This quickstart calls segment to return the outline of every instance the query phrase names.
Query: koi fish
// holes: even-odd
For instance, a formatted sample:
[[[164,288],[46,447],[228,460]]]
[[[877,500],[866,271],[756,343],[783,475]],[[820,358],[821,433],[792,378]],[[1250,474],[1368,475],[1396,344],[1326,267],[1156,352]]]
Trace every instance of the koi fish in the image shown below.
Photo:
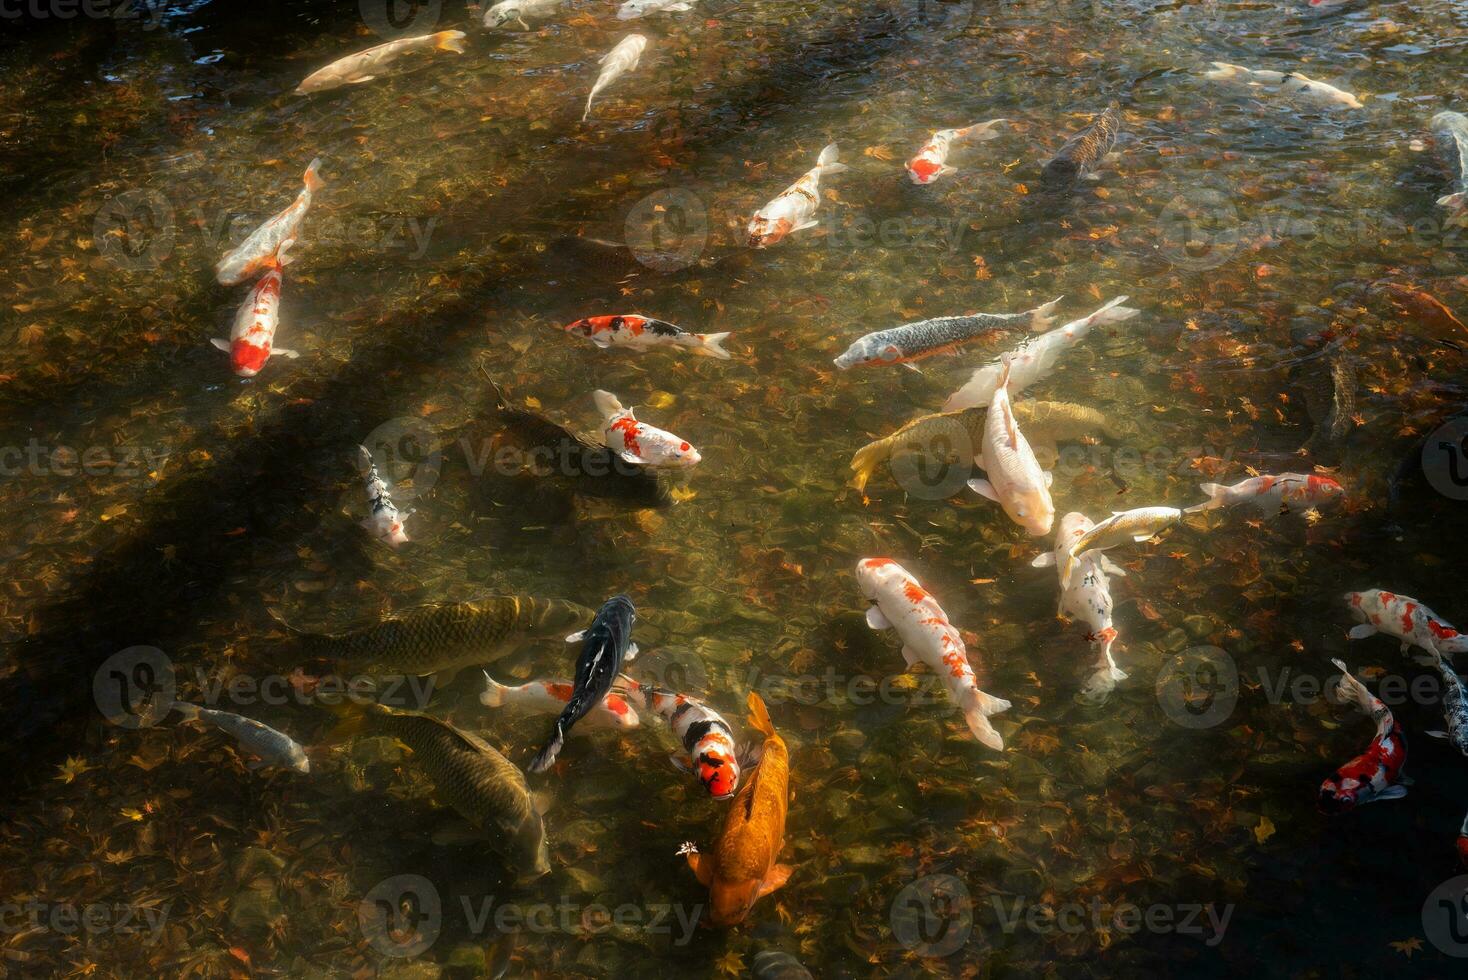
[[[857,562],[856,575],[861,593],[871,605],[866,614],[867,623],[874,630],[895,629],[903,643],[902,654],[909,669],[920,660],[943,679],[951,698],[962,710],[970,731],[979,742],[992,749],[1003,751],[1003,738],[989,721],[989,717],[1009,709],[1012,703],[980,691],[962,638],[935,599],[899,564],[888,558],[867,558]]]
[[[483,19],[483,26],[490,29],[495,29],[512,22],[518,23],[528,32],[531,28],[526,17],[548,18],[553,16],[564,0],[502,0],[486,9]]]
[[[1256,70],[1222,62],[1214,61],[1213,69],[1205,72],[1203,77],[1210,80],[1240,82],[1252,89],[1275,91],[1332,110],[1345,108],[1360,109],[1364,106],[1356,95],[1321,81],[1314,80],[1298,72],[1283,72],[1268,70]]]
[[[326,185],[319,175],[321,160],[317,158],[312,161],[303,175],[303,188],[294,202],[261,225],[240,244],[225,255],[215,267],[217,281],[223,285],[237,285],[257,272],[270,266],[286,242],[297,239],[302,222],[312,203],[314,193]]]
[[[617,15],[618,20],[628,20],[637,19],[652,14],[666,12],[684,12],[694,9],[693,5],[696,0],[627,0],[618,8]]]
[[[834,362],[842,371],[853,367],[898,364],[912,367],[912,362],[934,355],[952,353],[962,345],[994,332],[1024,325],[1033,332],[1043,333],[1054,323],[1052,314],[1061,297],[1032,310],[1013,314],[979,314],[941,317],[912,322],[867,334],[854,342]]]
[[[392,501],[385,481],[381,478],[370,451],[359,445],[358,465],[365,478],[366,490],[371,507],[371,514],[360,522],[374,539],[382,541],[394,549],[409,541],[405,528],[405,520],[410,514],[401,514]]]
[[[419,52],[449,51],[462,54],[465,50],[464,44],[465,32],[450,30],[422,36],[399,39],[378,45],[336,61],[308,76],[295,90],[295,94],[305,94],[329,90],[348,84],[358,84],[370,81],[392,62],[407,54]]]
[[[272,347],[279,322],[280,295],[283,278],[283,267],[292,260],[285,255],[295,240],[287,238],[268,259],[269,270],[256,284],[236,312],[229,339],[212,338],[211,345],[230,354],[231,367],[238,377],[252,377],[258,374],[273,353],[292,359],[299,357],[299,351]]]
[[[1069,587],[1075,565],[1080,555],[1092,549],[1106,550],[1131,541],[1144,542],[1166,528],[1181,520],[1183,511],[1167,507],[1145,507],[1122,512],[1114,512],[1111,517],[1094,526],[1072,542],[1069,548],[1057,558],[1062,589]]]
[[[526,768],[529,773],[543,772],[553,764],[572,726],[606,698],[625,661],[636,656],[636,646],[630,642],[632,625],[635,621],[635,607],[626,595],[617,595],[608,600],[598,612],[590,628],[567,637],[568,642],[582,642],[582,650],[577,663],[573,692],[555,723],[551,737]]]
[[[1090,315],[1026,340],[1009,353],[1011,370],[1008,384],[1011,395],[1016,395],[1031,384],[1049,375],[1062,354],[1077,345],[1094,327],[1122,323],[1138,315],[1139,310],[1119,305],[1129,297],[1121,296],[1110,301]],[[1002,362],[997,360],[974,371],[967,382],[949,397],[942,409],[946,412],[990,404],[1004,370]]]
[[[1468,868],[1468,815],[1465,815],[1465,819],[1460,827],[1460,831],[1455,844],[1461,867]]]
[[[563,680],[534,680],[518,686],[507,686],[496,681],[484,670],[485,688],[479,695],[479,702],[487,707],[517,706],[540,713],[553,713],[558,715],[565,710],[574,693],[574,684]],[[630,729],[639,727],[640,719],[635,709],[619,694],[612,692],[586,714],[584,723],[591,727]]]
[[[748,693],[749,723],[764,735],[759,764],[729,808],[713,853],[703,855],[691,841],[679,848],[700,883],[709,888],[711,920],[715,926],[732,927],[744,921],[757,900],[785,885],[794,868],[776,863],[783,844],[789,797],[788,787],[789,765],[787,746],[775,730],[760,695]]]
[[[701,461],[701,455],[690,443],[667,431],[638,421],[631,409],[623,407],[615,395],[598,389],[593,395],[598,411],[603,415],[603,439],[608,448],[621,455],[623,459],[634,464],[683,468],[692,467]]]
[[[1435,658],[1435,664],[1444,681],[1444,688],[1442,700],[1446,731],[1436,730],[1424,732],[1430,737],[1448,739],[1463,755],[1468,756],[1468,696],[1465,692],[1462,680],[1439,653]]]
[[[623,347],[640,352],[658,346],[672,346],[686,349],[697,355],[728,359],[732,356],[722,347],[723,341],[731,335],[727,332],[703,334],[690,333],[671,323],[637,314],[627,315],[611,315],[583,318],[567,325],[564,329],[567,333],[581,336],[600,348]]]
[[[1016,421],[1010,405],[1007,388],[1009,363],[1006,355],[1003,373],[994,393],[985,422],[981,458],[977,463],[986,470],[986,478],[969,479],[968,486],[978,494],[999,504],[1011,519],[1034,536],[1048,535],[1053,525],[1054,509],[1049,490],[1054,476],[1041,468]]]
[[[1277,475],[1263,475],[1245,480],[1231,486],[1214,483],[1200,484],[1201,491],[1210,498],[1203,503],[1184,509],[1184,513],[1195,513],[1243,504],[1252,504],[1267,513],[1296,512],[1323,505],[1344,495],[1344,488],[1334,479],[1306,474],[1286,473]]]
[[[583,118],[583,122],[589,118],[593,102],[598,93],[602,91],[627,72],[636,69],[648,41],[645,36],[633,33],[624,38],[609,52],[600,59],[601,70],[589,94]]]
[[[821,151],[816,166],[760,209],[748,224],[748,245],[752,248],[764,248],[778,243],[791,233],[813,227],[817,224],[813,217],[820,204],[819,188],[820,178],[846,172],[849,167],[838,162],[838,146],[832,142]]]
[[[958,129],[947,129],[934,132],[928,141],[906,165],[908,176],[915,185],[928,185],[934,183],[938,178],[955,173],[956,169],[946,163],[953,144],[963,140],[988,141],[997,138],[998,134],[993,128],[1009,120],[999,118]]]
[[[1333,776],[1323,782],[1319,792],[1319,807],[1327,813],[1340,813],[1377,800],[1399,799],[1407,794],[1403,773],[1407,750],[1404,730],[1389,709],[1349,672],[1342,660],[1331,661],[1343,674],[1336,691],[1339,698],[1353,702],[1377,724],[1377,732],[1366,752],[1340,767]]]
[[[1431,667],[1439,653],[1453,654],[1468,651],[1468,635],[1462,634],[1418,600],[1379,589],[1373,589],[1362,592],[1348,592],[1344,596],[1359,624],[1348,632],[1350,639],[1363,639],[1379,632],[1401,639],[1400,651],[1405,654],[1414,645],[1427,653],[1414,655],[1414,660]]]
[[[236,714],[207,708],[187,702],[174,701],[172,707],[187,721],[196,721],[215,728],[235,738],[239,746],[258,757],[257,761],[247,762],[247,768],[253,770],[267,766],[274,766],[293,770],[304,774],[310,772],[310,762],[302,746],[287,735],[258,721]]]
[[[1103,703],[1119,681],[1126,679],[1128,675],[1118,667],[1112,654],[1112,646],[1119,635],[1112,622],[1113,601],[1109,589],[1109,573],[1124,577],[1126,573],[1101,551],[1091,549],[1078,557],[1071,582],[1062,592],[1061,612],[1086,624],[1089,628],[1085,638],[1098,653],[1094,671],[1077,699],[1092,705]],[[1095,526],[1083,513],[1071,512],[1061,519],[1053,551],[1040,554],[1031,563],[1033,567],[1057,567],[1073,543]]]
[[[675,753],[669,758],[681,771],[693,773],[713,799],[722,800],[733,796],[739,784],[740,766],[736,752],[732,728],[717,712],[700,700],[659,687],[629,681],[625,683],[628,696],[644,710],[655,713],[668,723],[683,748],[683,753]]]
[[[1052,188],[1069,187],[1079,180],[1098,180],[1095,170],[1111,156],[1120,128],[1121,117],[1117,106],[1113,104],[1099,114],[1083,129],[1071,136],[1042,168],[1041,185]]]
[[[1459,112],[1443,111],[1433,116],[1430,124],[1437,152],[1453,176],[1453,192],[1437,199],[1436,204],[1449,210],[1451,223],[1468,223],[1468,117]]]

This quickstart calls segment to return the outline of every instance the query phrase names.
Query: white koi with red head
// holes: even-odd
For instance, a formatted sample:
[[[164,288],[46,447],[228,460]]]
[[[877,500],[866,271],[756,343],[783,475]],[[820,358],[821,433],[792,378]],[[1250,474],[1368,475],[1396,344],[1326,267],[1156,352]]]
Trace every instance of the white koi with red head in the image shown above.
[[[667,722],[685,751],[670,758],[680,770],[694,774],[713,798],[721,800],[732,797],[738,788],[740,769],[732,729],[723,717],[702,701],[673,691],[630,681],[625,682],[628,698],[645,710],[655,713]]]
[[[748,246],[754,248],[764,248],[778,243],[791,233],[813,227],[817,224],[813,217],[820,204],[820,180],[822,176],[839,174],[850,168],[838,162],[838,146],[832,142],[821,151],[816,166],[775,198],[762,207],[751,220],[748,227]]]
[[[388,486],[380,475],[370,452],[366,447],[358,445],[358,466],[365,479],[366,489],[371,509],[370,515],[359,523],[372,537],[395,549],[409,541],[405,527],[406,518],[412,513],[400,513],[391,499]]]
[[[1338,499],[1344,495],[1344,489],[1336,480],[1312,474],[1285,473],[1277,475],[1263,475],[1247,479],[1231,486],[1212,483],[1201,484],[1200,489],[1210,498],[1203,503],[1184,509],[1186,514],[1245,504],[1250,504],[1269,514],[1284,512],[1300,512]]]
[[[1350,639],[1363,639],[1379,632],[1400,639],[1402,654],[1415,646],[1427,652],[1413,656],[1418,662],[1435,667],[1438,654],[1450,655],[1468,650],[1468,636],[1460,632],[1416,599],[1379,589],[1345,593],[1345,598],[1354,616],[1360,623],[1349,631]]]
[[[1085,704],[1103,703],[1118,682],[1129,676],[1116,665],[1111,648],[1119,635],[1112,622],[1113,602],[1109,589],[1109,573],[1125,577],[1125,571],[1111,561],[1102,551],[1090,550],[1080,555],[1075,564],[1070,583],[1062,589],[1061,613],[1081,621],[1089,627],[1086,637],[1097,654],[1094,671],[1078,697]],[[1033,567],[1057,567],[1072,545],[1095,526],[1084,514],[1073,512],[1061,518],[1053,552],[1044,552],[1032,561]]]
[[[1053,526],[1054,508],[1048,489],[1053,475],[1041,468],[1028,442],[1018,428],[1006,388],[1011,365],[1006,354],[1002,375],[994,393],[985,419],[980,466],[984,468],[987,479],[971,479],[968,486],[982,496],[999,503],[1012,520],[1035,536],[1047,535]]]
[[[280,295],[283,278],[283,267],[291,260],[285,256],[293,241],[288,238],[270,258],[270,269],[256,284],[236,312],[229,339],[213,338],[211,342],[213,346],[230,354],[231,367],[239,377],[252,377],[259,373],[272,353],[294,359],[300,355],[294,350],[272,347],[279,322]]]
[[[257,272],[270,266],[286,242],[297,239],[304,218],[312,203],[314,193],[324,187],[324,182],[319,175],[321,160],[317,158],[312,161],[303,175],[303,187],[294,202],[261,225],[243,242],[224,256],[216,266],[217,281],[223,285],[235,285],[244,281]]]
[[[958,129],[946,129],[935,132],[912,160],[906,164],[907,173],[912,183],[923,186],[933,184],[938,178],[957,172],[955,168],[946,163],[953,144],[963,140],[986,141],[994,139],[999,135],[993,128],[1008,120],[1000,118]]]
[[[598,389],[593,396],[603,419],[603,437],[605,445],[628,462],[641,465],[683,468],[692,467],[701,461],[701,455],[690,443],[669,432],[638,421],[631,409],[623,407],[614,394]]]
[[[980,690],[962,638],[935,599],[899,564],[889,558],[866,558],[857,563],[856,576],[861,593],[871,604],[865,616],[871,629],[895,629],[903,643],[902,654],[908,667],[922,661],[943,680],[953,701],[962,711],[970,731],[981,743],[996,750],[1003,750],[1003,738],[987,719],[1010,708],[1010,702],[990,695]]]
[[[494,708],[513,706],[541,714],[559,715],[564,711],[574,692],[573,682],[558,679],[536,680],[517,686],[502,685],[484,671],[486,684],[479,696],[481,705]],[[640,719],[635,709],[619,694],[611,692],[585,715],[584,720],[587,726],[604,728],[631,729],[639,727]]]

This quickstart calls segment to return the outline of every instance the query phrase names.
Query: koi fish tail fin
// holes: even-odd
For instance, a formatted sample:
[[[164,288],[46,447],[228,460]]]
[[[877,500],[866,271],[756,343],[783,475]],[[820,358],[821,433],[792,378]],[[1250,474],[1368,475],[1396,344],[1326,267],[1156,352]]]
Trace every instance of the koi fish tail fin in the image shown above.
[[[592,394],[597,410],[605,419],[621,413],[624,409],[618,398],[610,392],[598,389]]]
[[[700,344],[692,349],[697,355],[714,357],[720,359],[731,359],[731,354],[721,345],[730,336],[730,332],[722,332],[720,333],[697,334]]]
[[[1221,484],[1213,483],[1200,483],[1200,489],[1209,499],[1202,503],[1184,509],[1184,513],[1197,513],[1222,507],[1224,494],[1227,488]]]
[[[377,715],[390,714],[392,710],[376,704],[364,705],[349,699],[340,703],[332,704],[319,702],[337,718],[336,724],[328,731],[323,740],[323,744],[334,744],[364,734],[368,729],[370,721]]]
[[[1009,701],[989,695],[973,686],[964,696],[963,710],[965,721],[974,737],[982,744],[997,751],[1002,751],[1004,747],[1003,738],[988,720],[990,716],[1001,713],[1009,709],[1012,705]]]
[[[200,707],[188,702],[174,700],[170,709],[178,712],[184,720],[189,721],[200,719]]]
[[[862,491],[881,463],[888,455],[884,441],[879,440],[863,447],[856,452],[851,461],[850,466],[854,474],[849,483],[855,490]]]
[[[996,138],[1000,135],[994,128],[1009,121],[1002,117],[973,125],[954,131],[954,138],[978,141],[988,141]]]
[[[573,697],[572,701],[566,708],[561,717],[556,720],[553,734],[551,738],[534,757],[526,768],[526,773],[541,773],[548,769],[555,761],[564,745],[566,730],[564,719],[572,715],[576,701]]]
[[[479,695],[480,703],[488,707],[501,707],[506,703],[509,688],[493,679],[487,671],[482,671],[485,679],[485,688]]]
[[[749,712],[749,723],[757,730],[767,738],[772,738],[777,735],[764,702],[757,692],[751,691],[748,696],[747,701]]]
[[[1127,674],[1114,667],[1104,667],[1094,671],[1087,679],[1080,692],[1075,696],[1075,700],[1082,704],[1093,707],[1103,704],[1114,690],[1118,681],[1126,678]]]
[[[1092,326],[1108,325],[1127,321],[1138,315],[1141,311],[1137,309],[1121,306],[1129,297],[1123,295],[1110,300],[1087,319]]]
[[[436,49],[442,51],[448,51],[461,54],[465,52],[465,32],[456,30],[438,32],[435,36]]]
[[[848,171],[849,167],[838,162],[839,153],[837,144],[833,142],[823,149],[817,160],[817,169],[821,176],[834,175]]]
[[[325,186],[325,182],[319,173],[323,161],[318,157],[311,161],[303,176],[304,187],[309,191],[314,192],[321,189]]]
[[[1055,309],[1064,297],[1061,296],[1028,312],[1030,317],[1029,328],[1033,333],[1044,333],[1052,327],[1055,319],[1053,315]]]
[[[1336,690],[1337,695],[1341,700],[1355,703],[1362,712],[1371,715],[1374,711],[1376,699],[1364,685],[1350,673],[1343,661],[1336,659],[1332,659],[1332,664],[1343,673]]]

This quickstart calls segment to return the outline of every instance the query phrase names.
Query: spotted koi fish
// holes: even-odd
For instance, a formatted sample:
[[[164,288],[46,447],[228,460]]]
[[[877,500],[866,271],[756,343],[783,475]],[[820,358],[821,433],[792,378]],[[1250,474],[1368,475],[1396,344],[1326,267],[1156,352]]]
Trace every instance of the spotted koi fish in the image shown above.
[[[1431,667],[1439,653],[1452,654],[1468,651],[1468,637],[1458,631],[1418,600],[1379,589],[1373,589],[1362,592],[1347,592],[1345,598],[1359,624],[1348,632],[1350,639],[1363,639],[1380,632],[1401,640],[1400,651],[1405,654],[1414,646],[1427,652],[1413,656],[1420,663]]]
[[[1121,117],[1117,105],[1111,105],[1082,130],[1070,137],[1042,169],[1041,184],[1048,187],[1063,187],[1072,185],[1078,180],[1097,180],[1095,172],[1112,151],[1120,128]]]
[[[210,341],[213,346],[230,354],[231,366],[237,377],[252,377],[258,374],[273,353],[292,359],[299,357],[298,351],[272,347],[279,322],[280,295],[283,278],[283,267],[291,260],[285,255],[294,241],[288,238],[269,259],[270,269],[257,283],[237,310],[229,339],[215,338]]]
[[[1344,489],[1336,480],[1314,475],[1286,473],[1277,475],[1263,475],[1245,480],[1232,486],[1210,483],[1201,484],[1200,489],[1210,498],[1205,502],[1185,509],[1183,513],[1194,513],[1243,504],[1252,504],[1267,513],[1298,512],[1335,500],[1344,495]]]
[[[1097,656],[1093,672],[1077,699],[1091,705],[1103,703],[1118,682],[1129,676],[1116,665],[1111,649],[1119,635],[1112,622],[1113,601],[1109,589],[1109,574],[1125,577],[1125,571],[1111,561],[1102,551],[1090,550],[1079,555],[1070,583],[1062,591],[1061,612],[1086,624],[1088,629],[1085,639],[1092,644]],[[1057,567],[1071,545],[1095,526],[1084,514],[1073,512],[1061,518],[1053,551],[1042,553],[1032,561],[1032,567]]]
[[[668,723],[683,748],[683,753],[674,753],[670,760],[682,771],[692,773],[715,800],[732,798],[738,787],[740,771],[732,729],[722,716],[700,700],[659,687],[629,681],[625,684],[628,697],[645,711],[656,713]]]
[[[672,346],[686,349],[697,355],[729,360],[731,356],[722,346],[723,341],[731,335],[727,332],[703,334],[690,333],[671,323],[637,314],[627,315],[611,315],[583,318],[564,327],[567,333],[583,337],[601,349],[621,347],[640,352],[658,346]]]
[[[596,390],[593,397],[603,417],[603,438],[606,446],[629,462],[640,465],[685,468],[694,466],[701,461],[701,455],[690,443],[667,431],[638,421],[630,408],[624,408],[616,396],[603,390]]]
[[[507,686],[496,681],[484,670],[485,688],[479,695],[481,705],[493,708],[516,706],[544,714],[561,714],[574,695],[574,684],[563,680],[534,680],[518,686]],[[640,719],[635,709],[619,694],[611,692],[585,715],[585,724],[591,727],[630,729],[639,727]]]
[[[900,364],[918,371],[912,362],[936,355],[952,353],[961,346],[1000,330],[1024,326],[1038,334],[1050,329],[1054,319],[1051,315],[1061,298],[1025,312],[1012,314],[977,313],[972,315],[939,317],[913,322],[867,334],[854,342],[834,362],[842,371],[854,367]]]
[[[1431,737],[1448,739],[1463,755],[1468,756],[1468,696],[1465,692],[1462,680],[1440,653],[1435,659],[1437,668],[1444,681],[1444,688],[1442,700],[1446,731],[1436,730],[1425,732]]]
[[[1353,702],[1377,724],[1377,732],[1366,752],[1340,767],[1333,776],[1323,782],[1319,792],[1319,806],[1325,812],[1340,813],[1377,800],[1399,799],[1407,794],[1402,771],[1406,760],[1407,749],[1404,730],[1391,711],[1348,671],[1342,660],[1331,661],[1343,673],[1336,692],[1341,699]]]
[[[992,140],[999,135],[993,128],[1009,120],[1000,118],[958,129],[946,129],[935,132],[912,160],[905,165],[910,181],[918,185],[930,185],[940,177],[950,175],[956,172],[955,168],[946,163],[953,144],[963,140],[984,141]]]
[[[318,157],[312,161],[303,175],[303,188],[293,203],[258,227],[246,240],[225,255],[216,266],[216,280],[223,285],[237,285],[262,270],[270,267],[286,242],[297,239],[304,218],[312,203],[314,193],[326,185],[319,175],[321,161]]]
[[[815,167],[759,210],[748,225],[748,245],[752,248],[764,248],[778,243],[791,233],[813,227],[817,224],[813,217],[820,204],[819,187],[821,177],[842,173],[849,169],[846,165],[838,163],[838,145],[832,142],[822,150]]]
[[[405,521],[410,514],[400,513],[391,499],[387,485],[380,475],[370,451],[366,447],[358,445],[358,465],[365,478],[366,490],[371,509],[370,515],[361,521],[361,526],[367,530],[372,537],[395,549],[409,540],[405,528]]]
[[[962,638],[935,599],[899,564],[888,558],[868,558],[857,562],[856,575],[861,594],[871,603],[866,615],[868,625],[874,630],[895,629],[903,642],[902,655],[909,668],[920,661],[942,678],[952,699],[962,710],[969,729],[979,742],[995,750],[1004,750],[1003,738],[987,719],[1010,708],[1011,702],[990,695],[979,689]]]

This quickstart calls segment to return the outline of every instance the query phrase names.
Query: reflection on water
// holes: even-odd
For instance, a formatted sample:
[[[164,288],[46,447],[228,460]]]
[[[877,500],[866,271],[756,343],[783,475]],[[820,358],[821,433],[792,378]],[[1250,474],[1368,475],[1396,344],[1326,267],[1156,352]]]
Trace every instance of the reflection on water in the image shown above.
[[[1448,966],[1454,943],[1421,914],[1432,890],[1457,873],[1452,841],[1467,805],[1454,752],[1420,734],[1442,724],[1436,696],[1386,698],[1410,734],[1410,796],[1329,820],[1314,809],[1318,783],[1370,741],[1371,723],[1321,694],[1338,656],[1373,687],[1434,677],[1379,638],[1348,644],[1345,590],[1390,587],[1468,620],[1453,584],[1464,497],[1446,459],[1423,474],[1419,442],[1463,406],[1463,232],[1442,225],[1443,172],[1413,145],[1440,108],[1461,109],[1465,12],[1460,4],[879,3],[723,2],[622,23],[612,2],[575,0],[530,31],[489,32],[455,3],[422,29],[466,29],[469,51],[426,58],[394,76],[305,98],[288,94],[312,70],[382,40],[352,5],[142,5],[144,19],[34,25],[0,55],[0,216],[7,233],[5,409],[6,692],[20,768],[2,846],[8,881],[0,964],[20,976],[113,973],[443,976],[741,974],[792,955],[817,975],[1302,971],[1348,958],[1366,972]],[[518,885],[483,844],[455,842],[427,779],[390,738],[338,740],[278,622],[330,632],[414,605],[511,591],[596,605],[622,591],[639,606],[637,674],[704,697],[744,734],[744,694],[760,690],[791,750],[793,799],[782,858],[796,873],[734,932],[694,926],[706,894],[677,853],[686,840],[709,848],[728,808],[666,762],[677,743],[658,722],[571,738],[559,769],[529,782],[542,799],[554,871]],[[1053,492],[1060,514],[1197,503],[1197,484],[1326,466],[1351,492],[1319,516],[1193,518],[1152,543],[1115,552],[1116,659],[1129,676],[1101,706],[1076,702],[1094,658],[1080,628],[1056,621],[1054,574],[1028,564],[1052,543],[1030,539],[943,469],[894,463],[851,489],[851,454],[942,404],[978,364],[1020,339],[1004,334],[919,366],[836,371],[830,361],[864,332],[939,315],[1027,310],[1060,296],[1063,323],[1124,294],[1141,316],[1090,335],[1024,396],[1099,408],[1118,434],[1060,445]],[[590,392],[603,388],[703,454],[657,509],[577,493],[574,481],[507,464],[489,377],[518,408],[583,434],[601,428]],[[977,745],[931,673],[906,674],[895,642],[867,628],[851,568],[874,553],[899,559],[939,600],[964,637],[985,689],[1008,698],[1002,755]],[[317,155],[325,178],[286,276],[278,344],[303,352],[241,382],[208,340],[226,331],[244,291],[215,284],[213,262],[292,198]],[[163,652],[149,683],[265,721],[310,747],[312,775],[249,769],[230,737],[174,719],[132,731],[100,720],[89,687],[103,659],[140,644]],[[479,704],[483,676],[469,670],[402,693],[524,763],[549,719]],[[582,316],[636,312],[728,339],[732,359],[601,351],[559,329]],[[1365,109],[1323,116],[1199,78],[1213,60],[1301,70],[1365,97]],[[761,252],[743,248],[748,217],[806,170],[833,139],[850,171],[822,181],[818,225]],[[1123,117],[1118,159],[1068,194],[1044,193],[1039,166],[1112,100]],[[357,444],[398,446],[390,477],[412,541],[395,552],[366,539]],[[915,188],[901,167],[935,130],[1008,117],[999,137],[955,148],[955,175]],[[640,66],[599,96],[591,124],[578,121],[600,57],[632,28],[651,39]],[[554,640],[520,648],[493,666],[499,681],[571,675],[573,650]]]

